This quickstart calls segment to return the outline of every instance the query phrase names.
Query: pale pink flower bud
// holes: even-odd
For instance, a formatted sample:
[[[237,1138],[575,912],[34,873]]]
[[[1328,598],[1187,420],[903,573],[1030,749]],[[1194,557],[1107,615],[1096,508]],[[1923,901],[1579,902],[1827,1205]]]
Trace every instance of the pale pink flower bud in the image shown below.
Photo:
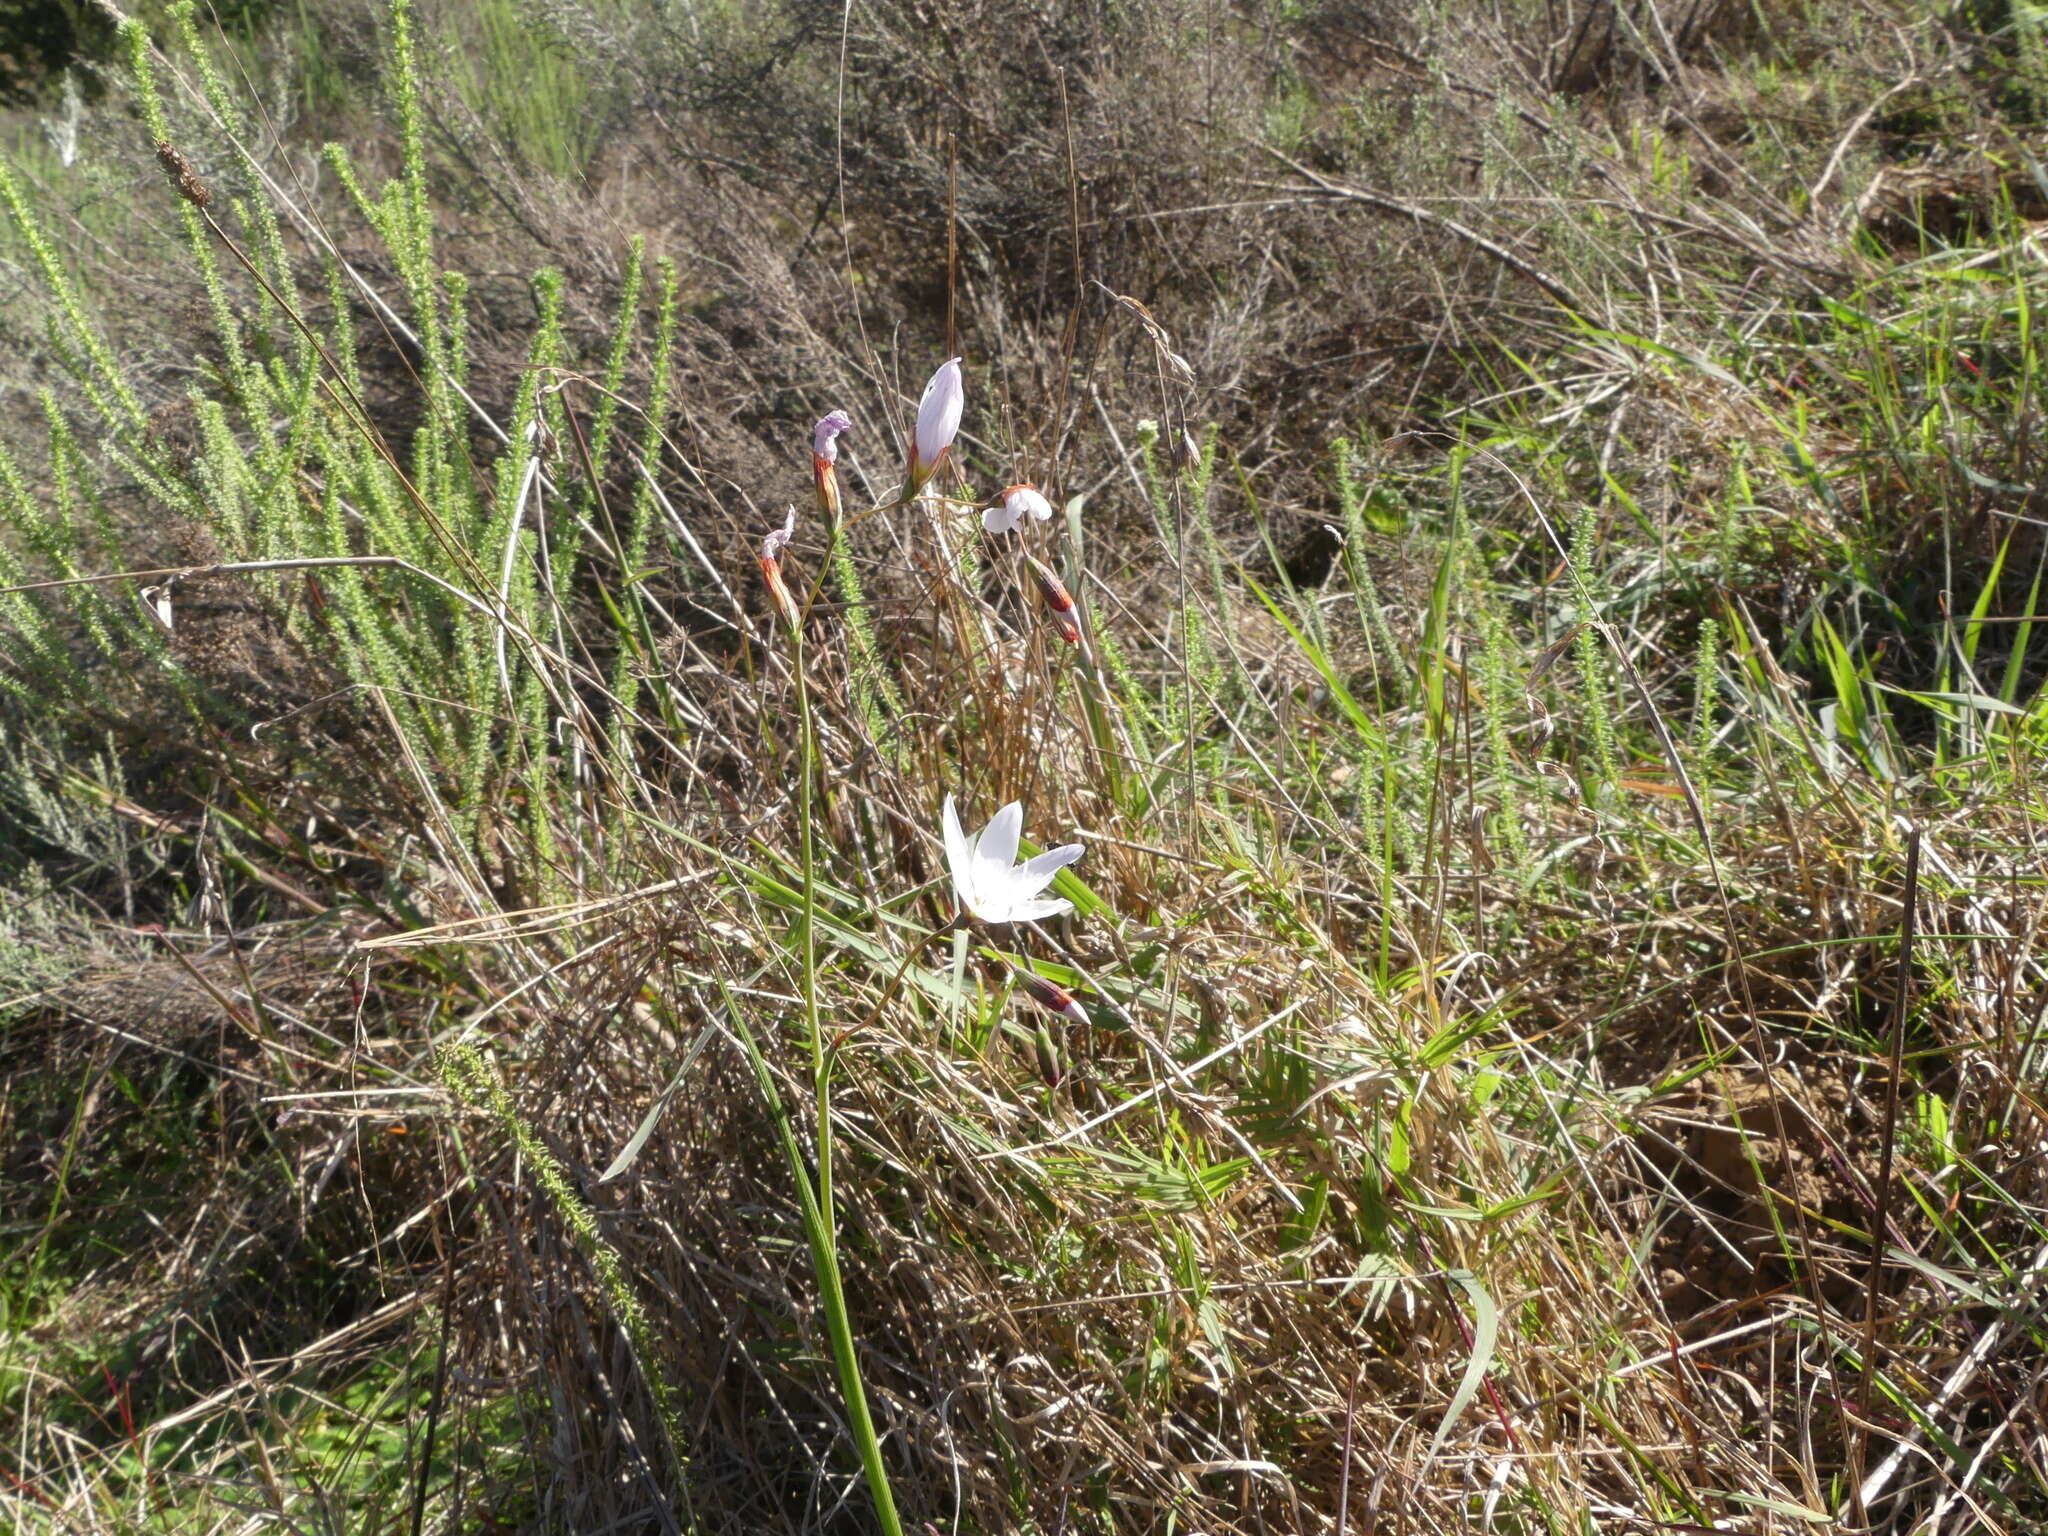
[[[834,410],[816,422],[813,435],[814,458],[829,463],[836,463],[837,455],[836,437],[850,430],[853,424],[849,414],[842,410]]]
[[[798,621],[798,613],[793,599],[784,582],[780,567],[780,556],[794,535],[795,509],[793,505],[789,509],[784,525],[768,534],[760,548],[759,563],[772,605],[785,623],[795,627]]]
[[[954,358],[941,365],[928,382],[922,395],[915,424],[909,478],[913,489],[920,487],[936,472],[953,443],[959,428],[964,402],[964,386],[959,358]]]
[[[1013,532],[1027,515],[1038,521],[1048,521],[1054,513],[1051,504],[1035,487],[1027,483],[1007,487],[983,514],[984,528],[991,533]]]

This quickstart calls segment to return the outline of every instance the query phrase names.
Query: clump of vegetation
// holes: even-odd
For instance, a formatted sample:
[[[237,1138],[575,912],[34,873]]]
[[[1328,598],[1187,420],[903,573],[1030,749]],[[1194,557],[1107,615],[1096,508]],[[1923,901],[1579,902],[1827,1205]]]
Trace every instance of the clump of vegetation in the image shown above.
[[[0,743],[4,1246],[0,1246],[0,1508],[18,1529],[1145,1530],[2032,1529],[2048,1515],[2032,1434],[2047,1237],[2038,1169],[2042,484],[2034,187],[2046,51],[2031,12],[1765,14],[1738,6],[1066,7],[1048,21],[959,7],[444,7],[320,0],[230,34],[191,4],[140,13],[8,128],[0,169]]]

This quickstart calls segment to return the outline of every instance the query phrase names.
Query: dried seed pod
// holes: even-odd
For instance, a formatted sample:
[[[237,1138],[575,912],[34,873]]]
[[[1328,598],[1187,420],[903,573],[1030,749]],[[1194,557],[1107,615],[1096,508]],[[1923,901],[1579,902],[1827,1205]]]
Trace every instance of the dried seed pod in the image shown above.
[[[184,154],[168,140],[159,140],[155,147],[156,157],[173,187],[187,201],[197,208],[205,208],[211,202],[211,192],[202,182]]]

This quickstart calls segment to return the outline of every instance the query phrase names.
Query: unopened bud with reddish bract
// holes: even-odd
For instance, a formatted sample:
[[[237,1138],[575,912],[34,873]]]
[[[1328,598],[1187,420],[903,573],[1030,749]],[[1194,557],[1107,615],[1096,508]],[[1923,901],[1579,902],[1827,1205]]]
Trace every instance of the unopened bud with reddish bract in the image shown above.
[[[1089,1025],[1091,1021],[1087,1013],[1068,991],[1052,982],[1029,972],[1017,971],[1017,979],[1032,1000],[1047,1011],[1084,1026]]]
[[[783,580],[778,561],[765,555],[759,561],[772,606],[784,622],[793,627],[798,623],[798,617],[793,600]]]
[[[837,437],[852,428],[851,417],[844,410],[835,410],[818,421],[814,427],[813,448],[814,481],[819,507],[829,529],[837,527],[841,510],[841,499],[836,479]]]
[[[1049,1088],[1058,1088],[1065,1078],[1065,1067],[1060,1050],[1042,1024],[1034,1027],[1033,1049],[1041,1081]]]
[[[1034,558],[1030,562],[1033,576],[1052,619],[1062,638],[1069,644],[1078,644],[1081,636],[1076,605],[1058,575]]]
[[[790,506],[783,528],[772,531],[764,540],[759,552],[759,562],[771,602],[780,617],[793,628],[798,624],[797,608],[783,580],[780,565],[780,555],[793,536],[796,509]]]

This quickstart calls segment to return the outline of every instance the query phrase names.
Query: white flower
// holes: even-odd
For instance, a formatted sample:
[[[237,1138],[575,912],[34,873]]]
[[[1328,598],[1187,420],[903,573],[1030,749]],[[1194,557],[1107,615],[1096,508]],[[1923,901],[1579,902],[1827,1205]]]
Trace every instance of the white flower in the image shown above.
[[[910,472],[913,487],[921,486],[936,471],[957,435],[964,403],[964,387],[959,357],[946,361],[931,377],[922,395],[915,424]]]
[[[1007,488],[983,514],[984,527],[991,534],[1015,531],[1026,515],[1042,522],[1052,518],[1053,509],[1046,497],[1030,484],[1019,484]]]
[[[1003,923],[1038,920],[1071,911],[1072,903],[1062,898],[1044,898],[1040,895],[1057,872],[1080,858],[1085,850],[1078,843],[1050,849],[1019,865],[1015,863],[1021,829],[1021,804],[1013,802],[1000,809],[978,836],[970,840],[963,832],[951,794],[944,801],[942,820],[945,849],[956,896],[967,910],[986,923]]]

